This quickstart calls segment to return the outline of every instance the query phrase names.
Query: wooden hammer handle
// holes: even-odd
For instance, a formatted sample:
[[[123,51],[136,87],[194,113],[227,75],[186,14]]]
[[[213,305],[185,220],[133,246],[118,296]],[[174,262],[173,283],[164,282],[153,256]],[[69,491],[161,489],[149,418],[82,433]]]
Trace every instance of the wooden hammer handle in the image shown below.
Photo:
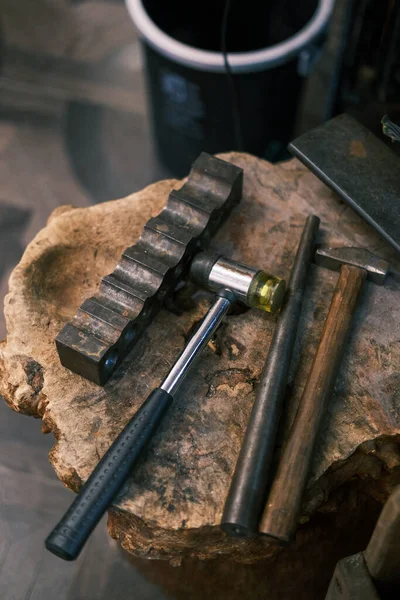
[[[306,484],[313,455],[313,451],[320,427],[321,420],[327,409],[327,403],[333,391],[335,381],[349,331],[358,296],[366,276],[366,270],[344,264],[341,269],[321,338],[290,434],[282,455],[276,476],[274,480],[260,525],[260,532],[270,536],[281,543],[286,543],[290,541],[295,531],[301,505],[301,501]]]

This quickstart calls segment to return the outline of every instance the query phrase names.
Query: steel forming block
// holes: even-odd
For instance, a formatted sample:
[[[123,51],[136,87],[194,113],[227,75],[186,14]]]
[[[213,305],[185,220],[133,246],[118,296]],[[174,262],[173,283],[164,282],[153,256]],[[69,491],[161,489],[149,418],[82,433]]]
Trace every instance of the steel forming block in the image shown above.
[[[187,182],[178,190],[172,190],[166,205],[157,217],[149,219],[135,245],[125,250],[115,270],[103,278],[96,295],[84,301],[72,321],[66,324],[55,340],[62,365],[74,372],[100,385],[104,385],[122,360],[133,347],[146,327],[158,313],[167,297],[171,294],[178,280],[185,276],[194,255],[206,248],[211,238],[241,198],[244,170],[203,152],[194,163]]]

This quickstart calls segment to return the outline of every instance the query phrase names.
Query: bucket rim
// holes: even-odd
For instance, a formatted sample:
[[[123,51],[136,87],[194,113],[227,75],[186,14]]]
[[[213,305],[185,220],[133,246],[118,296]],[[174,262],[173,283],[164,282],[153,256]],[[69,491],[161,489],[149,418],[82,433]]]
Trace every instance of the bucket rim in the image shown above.
[[[282,42],[260,50],[246,52],[228,53],[227,57],[231,70],[235,73],[249,73],[269,69],[284,64],[300,53],[303,49],[309,45],[326,29],[335,4],[335,0],[319,0],[318,5],[313,15],[306,25],[295,34]],[[151,47],[174,62],[199,70],[211,72],[225,72],[224,60],[221,52],[202,50],[176,40],[157,26],[150,17],[144,7],[142,0],[125,0],[128,11],[134,23],[140,34]]]

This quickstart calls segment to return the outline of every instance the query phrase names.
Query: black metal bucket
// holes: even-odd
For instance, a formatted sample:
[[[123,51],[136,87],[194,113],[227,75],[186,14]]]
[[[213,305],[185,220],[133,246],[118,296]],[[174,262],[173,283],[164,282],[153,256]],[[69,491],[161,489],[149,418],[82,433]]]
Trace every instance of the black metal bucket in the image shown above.
[[[154,132],[159,155],[163,163],[178,177],[187,174],[192,163],[202,150],[211,153],[238,149],[238,138],[233,107],[234,97],[220,48],[220,34],[225,0],[204,0],[194,3],[183,0],[126,0],[128,8],[142,38],[147,68],[148,84]],[[308,73],[328,24],[334,0],[275,0],[271,1],[247,0],[246,3],[232,1],[227,29],[228,62],[234,77],[241,133],[241,149],[270,160],[280,159],[292,135],[304,79]]]

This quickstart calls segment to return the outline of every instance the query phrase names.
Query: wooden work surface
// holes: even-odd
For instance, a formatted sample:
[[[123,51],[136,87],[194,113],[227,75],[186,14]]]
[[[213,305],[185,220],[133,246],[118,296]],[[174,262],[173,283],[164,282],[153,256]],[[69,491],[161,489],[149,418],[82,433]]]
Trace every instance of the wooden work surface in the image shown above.
[[[114,269],[124,248],[134,243],[147,219],[160,211],[171,189],[181,184],[174,180],[162,181],[124,199],[81,209],[62,207],[53,212],[48,225],[34,238],[12,275],[5,307],[8,336],[0,348],[0,393],[14,410],[43,418],[43,431],[52,432],[57,439],[49,457],[59,478],[71,489],[78,489],[122,427],[167,372],[195,324],[205,312],[212,296],[191,302],[191,289],[181,292],[176,304],[184,309],[180,316],[163,309],[114,378],[102,389],[60,366],[54,343],[55,336],[85,298],[93,294],[103,276]],[[281,550],[261,540],[233,540],[217,528],[259,378],[275,324],[266,314],[253,310],[229,316],[180,392],[150,448],[109,515],[109,532],[130,552],[137,556],[167,559],[175,565],[185,558],[215,558],[221,556],[248,563],[293,554],[293,549]],[[355,504],[369,495],[382,502],[400,476],[400,403],[399,398],[400,346],[399,276],[389,275],[384,288],[367,282],[359,304],[352,333],[321,434],[302,511],[303,524],[314,514],[351,514]],[[324,244],[363,246],[397,264],[390,248],[346,206],[296,160],[275,166],[247,154],[221,155],[245,169],[243,201],[212,242],[212,247],[232,258],[257,266],[287,279],[306,216],[313,212],[321,218],[321,240]],[[291,372],[287,406],[280,443],[293,419],[328,309],[337,274],[319,267],[311,269]],[[310,543],[316,516],[298,530],[297,546]]]

